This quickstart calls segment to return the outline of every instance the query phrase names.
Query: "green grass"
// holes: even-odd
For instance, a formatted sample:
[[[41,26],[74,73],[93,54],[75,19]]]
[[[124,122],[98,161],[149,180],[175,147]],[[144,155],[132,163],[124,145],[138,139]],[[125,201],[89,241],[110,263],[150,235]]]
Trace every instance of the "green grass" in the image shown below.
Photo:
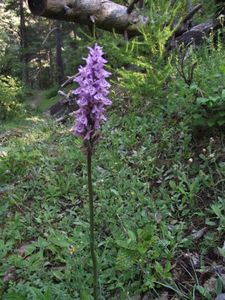
[[[34,124],[36,124],[36,125],[44,122],[43,116],[35,114],[36,115],[32,114],[31,115],[24,118],[24,117],[19,118],[15,120],[15,119],[10,120],[3,122],[2,123],[0,129],[0,134],[3,134],[8,131],[13,130],[17,128],[22,129],[28,128]]]
[[[47,111],[50,107],[50,106],[54,104],[59,100],[60,100],[60,96],[57,95],[57,93],[58,89],[56,87],[45,91],[44,92],[42,98],[40,100],[37,105],[37,109],[39,112],[43,112]]]
[[[45,112],[53,105],[58,101],[62,99],[62,96],[58,95],[58,90],[61,88],[56,86],[56,87],[51,88],[47,90],[41,92],[42,98],[41,96],[40,101],[38,101],[36,108],[38,112]],[[66,94],[68,92],[70,88],[68,86],[64,89],[63,89]]]

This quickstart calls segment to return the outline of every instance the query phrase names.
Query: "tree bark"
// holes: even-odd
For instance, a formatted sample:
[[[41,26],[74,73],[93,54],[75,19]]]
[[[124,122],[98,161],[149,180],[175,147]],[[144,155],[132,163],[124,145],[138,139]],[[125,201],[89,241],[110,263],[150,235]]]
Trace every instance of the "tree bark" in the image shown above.
[[[57,20],[55,23],[56,29],[56,65],[56,75],[57,83],[60,84],[63,82],[64,78],[64,65],[62,55],[62,48],[61,27],[60,21]]]
[[[139,32],[138,27],[148,24],[148,18],[139,14],[138,12],[134,10],[129,14],[127,12],[127,7],[113,2],[108,0],[28,0],[29,7],[32,13],[36,15],[54,19],[77,22],[78,23],[88,25],[95,23],[96,27],[100,28],[104,30],[113,31],[120,33],[127,32],[129,36],[137,35]]]

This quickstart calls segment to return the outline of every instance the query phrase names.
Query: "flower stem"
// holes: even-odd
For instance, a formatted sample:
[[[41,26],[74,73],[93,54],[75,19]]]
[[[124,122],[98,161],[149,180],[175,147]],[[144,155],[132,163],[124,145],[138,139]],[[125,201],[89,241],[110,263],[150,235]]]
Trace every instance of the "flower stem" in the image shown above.
[[[92,260],[93,266],[93,286],[94,290],[93,291],[94,295],[94,299],[97,300],[98,298],[98,279],[97,264],[97,260],[95,250],[95,244],[94,225],[94,208],[93,197],[92,178],[92,154],[91,147],[90,147],[87,152],[87,162],[88,182],[89,202],[89,207],[90,235],[90,247]]]

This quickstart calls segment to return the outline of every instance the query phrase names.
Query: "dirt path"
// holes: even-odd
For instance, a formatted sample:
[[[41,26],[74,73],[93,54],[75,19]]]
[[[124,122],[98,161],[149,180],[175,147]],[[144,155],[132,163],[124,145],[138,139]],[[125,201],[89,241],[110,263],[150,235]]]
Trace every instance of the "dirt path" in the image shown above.
[[[44,91],[36,91],[34,96],[32,97],[31,98],[28,103],[28,106],[29,104],[31,108],[36,109],[43,98],[44,93],[42,92]]]

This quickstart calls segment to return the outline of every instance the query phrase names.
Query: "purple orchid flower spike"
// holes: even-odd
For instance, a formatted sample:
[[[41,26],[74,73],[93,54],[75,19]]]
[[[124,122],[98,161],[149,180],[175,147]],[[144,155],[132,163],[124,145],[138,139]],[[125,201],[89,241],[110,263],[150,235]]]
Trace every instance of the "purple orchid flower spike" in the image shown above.
[[[88,141],[93,142],[93,138],[96,134],[96,133],[100,128],[102,123],[106,120],[105,111],[105,107],[110,105],[113,103],[107,97],[109,93],[110,84],[105,79],[112,74],[104,69],[104,65],[108,62],[103,58],[103,50],[99,45],[95,44],[93,48],[88,48],[90,49],[88,57],[85,60],[87,64],[83,67],[79,67],[79,72],[74,81],[78,83],[79,87],[75,90],[73,92],[78,98],[77,102],[79,106],[79,110],[73,113],[76,120],[74,125],[71,130],[73,134],[84,139],[84,141]]]

